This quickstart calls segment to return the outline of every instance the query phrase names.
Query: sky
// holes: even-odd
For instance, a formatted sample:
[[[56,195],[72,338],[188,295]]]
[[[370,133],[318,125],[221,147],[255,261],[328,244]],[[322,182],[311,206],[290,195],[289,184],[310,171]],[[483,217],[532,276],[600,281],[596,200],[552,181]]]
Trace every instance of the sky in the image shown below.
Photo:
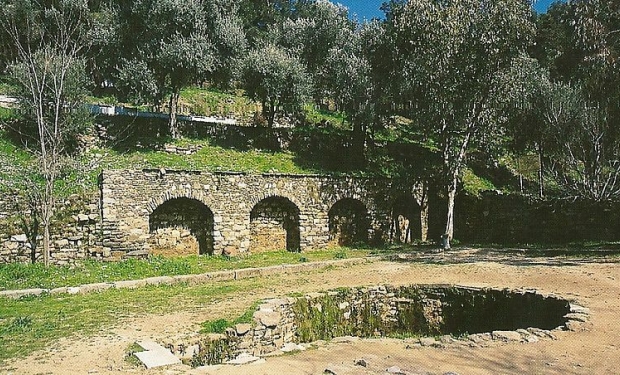
[[[332,0],[332,2],[341,4],[349,8],[351,14],[357,14],[359,20],[367,19],[371,19],[375,17],[382,17],[384,13],[379,10],[381,4],[386,0]],[[548,7],[554,0],[536,0],[534,7],[539,13],[545,12]]]

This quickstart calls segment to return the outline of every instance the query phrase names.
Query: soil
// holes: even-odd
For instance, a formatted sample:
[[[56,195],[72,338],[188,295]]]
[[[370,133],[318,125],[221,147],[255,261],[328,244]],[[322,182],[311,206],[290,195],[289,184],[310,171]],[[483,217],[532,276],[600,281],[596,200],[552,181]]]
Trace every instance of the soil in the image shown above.
[[[233,298],[217,302],[194,311],[157,315],[136,316],[119,322],[117,326],[93,337],[73,337],[61,340],[44,351],[33,353],[28,358],[17,360],[0,369],[0,373],[29,374],[197,374],[322,374],[329,368],[336,374],[388,374],[387,369],[397,366],[403,374],[606,374],[620,373],[620,318],[620,259],[601,256],[594,258],[528,257],[521,254],[482,250],[461,249],[442,254],[428,254],[396,257],[345,268],[311,272],[295,275],[279,275],[271,277],[277,282],[266,282],[264,288],[236,294]],[[431,284],[437,283],[500,288],[520,288],[535,289],[545,294],[553,293],[591,309],[591,318],[575,331],[556,332],[556,340],[548,339],[533,343],[494,343],[487,345],[452,345],[442,348],[414,346],[407,340],[385,339],[349,340],[343,343],[330,343],[299,353],[267,358],[264,363],[236,367],[224,366],[195,369],[182,365],[148,370],[126,361],[124,357],[128,347],[134,342],[147,339],[163,342],[171,338],[196,333],[199,322],[244,310],[258,299],[282,296],[292,292],[310,292],[345,286]],[[354,364],[364,358],[366,366]]]

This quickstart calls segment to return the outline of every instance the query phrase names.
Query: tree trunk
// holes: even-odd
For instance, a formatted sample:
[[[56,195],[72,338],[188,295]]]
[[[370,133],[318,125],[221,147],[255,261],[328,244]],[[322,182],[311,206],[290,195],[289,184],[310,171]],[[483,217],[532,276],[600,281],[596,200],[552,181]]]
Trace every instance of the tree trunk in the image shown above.
[[[365,128],[363,124],[360,120],[353,117],[352,122],[353,120],[353,151],[352,160],[355,166],[360,167],[365,164]]]
[[[428,223],[429,217],[428,194],[428,187],[426,183],[424,183],[423,188],[423,194],[421,199],[419,203],[420,207],[420,211],[421,239],[422,242],[426,242],[428,239],[429,221]]]
[[[181,135],[178,126],[177,116],[179,96],[181,96],[177,90],[174,90],[170,97],[169,114],[169,128],[172,139],[180,139]]]
[[[539,192],[540,198],[544,198],[545,189],[544,188],[544,153],[542,145],[539,142],[538,147],[539,169],[538,173],[539,185]]]
[[[43,259],[45,267],[48,267],[50,264],[51,253],[50,248],[50,226],[49,222],[45,222],[44,225],[43,247]]]
[[[448,186],[447,197],[448,195],[447,210],[447,217],[445,230],[444,234],[445,238],[445,241],[443,245],[444,249],[450,249],[450,242],[453,238],[454,232],[454,212],[455,200],[457,191],[458,179],[458,173],[453,173],[452,180]]]

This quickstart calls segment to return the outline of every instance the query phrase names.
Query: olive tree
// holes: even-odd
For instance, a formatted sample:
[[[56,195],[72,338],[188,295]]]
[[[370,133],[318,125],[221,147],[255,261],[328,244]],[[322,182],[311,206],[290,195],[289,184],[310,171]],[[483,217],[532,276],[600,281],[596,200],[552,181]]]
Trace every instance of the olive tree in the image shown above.
[[[294,112],[300,110],[310,94],[311,81],[302,63],[282,49],[273,45],[267,45],[259,49],[250,52],[244,61],[242,73],[242,83],[247,95],[251,98],[261,103],[263,115],[267,121],[268,128],[272,128],[277,114],[284,112]]]
[[[122,29],[121,34],[125,45],[130,52],[124,58],[119,71],[118,86],[135,100],[143,101],[152,100],[160,106],[167,97],[169,116],[169,130],[173,138],[180,138],[177,120],[177,110],[181,90],[189,85],[210,81],[227,81],[227,75],[245,50],[246,44],[241,22],[238,18],[235,2],[226,0],[133,0],[120,4],[119,16]]]

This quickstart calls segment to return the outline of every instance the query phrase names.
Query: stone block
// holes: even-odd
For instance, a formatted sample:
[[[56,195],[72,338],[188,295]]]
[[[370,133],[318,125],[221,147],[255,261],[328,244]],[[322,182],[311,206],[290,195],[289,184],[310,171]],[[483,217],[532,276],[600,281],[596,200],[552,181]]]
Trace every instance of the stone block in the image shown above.
[[[281,323],[282,317],[281,313],[275,312],[257,311],[253,317],[256,322],[260,323],[264,326],[268,328],[272,328],[276,327]]]
[[[146,284],[149,285],[169,285],[173,284],[175,280],[171,277],[166,276],[163,276],[159,277],[153,277],[145,279]]]
[[[113,283],[113,286],[118,289],[133,289],[143,287],[147,285],[146,280],[127,280],[125,281],[118,281]]]
[[[236,280],[248,278],[252,278],[261,276],[261,269],[257,268],[248,268],[244,269],[236,270],[235,273],[234,279]]]
[[[237,336],[243,336],[247,334],[252,328],[253,327],[249,324],[242,323],[235,325],[235,328]]]
[[[39,296],[49,291],[49,290],[46,289],[36,288],[34,289],[16,290],[0,291],[0,297],[10,298],[15,299],[17,299],[24,296]]]
[[[134,355],[145,365],[147,369],[171,365],[179,364],[181,363],[180,359],[175,356],[168,350],[164,348],[163,350],[153,350],[135,353]]]
[[[220,271],[216,272],[212,272],[204,275],[207,275],[210,281],[231,281],[235,279],[235,271]]]
[[[80,286],[80,292],[82,293],[101,292],[109,289],[113,287],[115,285],[111,283],[94,283],[92,284],[87,284]]]
[[[19,235],[13,235],[10,240],[13,242],[23,243],[28,242],[28,239],[26,235],[25,234],[21,234]]]
[[[498,340],[506,342],[518,342],[522,340],[522,336],[520,333],[513,331],[494,331],[490,334],[494,340]]]

